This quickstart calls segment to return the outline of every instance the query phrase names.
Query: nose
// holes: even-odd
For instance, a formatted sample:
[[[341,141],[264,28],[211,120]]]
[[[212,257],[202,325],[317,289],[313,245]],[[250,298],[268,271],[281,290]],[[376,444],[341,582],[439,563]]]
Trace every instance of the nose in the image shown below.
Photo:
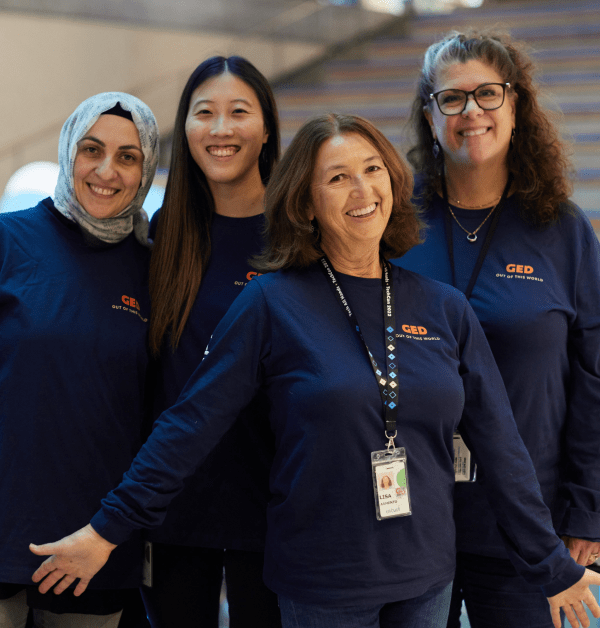
[[[96,172],[99,177],[103,179],[110,179],[114,177],[116,172],[111,158],[107,156],[96,168]]]
[[[366,194],[365,195],[367,183],[362,176],[357,176],[352,179],[352,184],[351,196],[354,198],[364,198]]]
[[[210,132],[211,135],[216,136],[224,136],[231,135],[232,132],[229,119],[226,116],[222,115],[216,117]]]
[[[473,94],[469,94],[467,98],[467,102],[461,116],[472,118],[477,116],[483,113],[483,108],[482,110],[475,99]]]

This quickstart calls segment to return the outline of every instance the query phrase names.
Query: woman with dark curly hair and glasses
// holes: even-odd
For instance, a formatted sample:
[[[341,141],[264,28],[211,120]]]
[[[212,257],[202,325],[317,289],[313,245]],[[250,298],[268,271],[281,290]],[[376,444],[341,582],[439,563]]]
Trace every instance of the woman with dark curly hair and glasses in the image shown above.
[[[271,471],[264,581],[278,596],[284,628],[437,628],[446,623],[455,567],[453,434],[459,423],[481,462],[481,473],[515,565],[532,583],[543,586],[557,617],[562,606],[584,618],[583,599],[598,617],[600,610],[587,585],[600,582],[600,576],[577,565],[553,530],[550,513],[541,500],[533,466],[517,432],[502,382],[481,327],[463,294],[449,286],[388,263],[418,243],[420,223],[411,204],[412,176],[387,139],[365,119],[333,114],[312,119],[301,128],[276,169],[266,192],[267,246],[255,264],[265,274],[251,281],[216,328],[204,358],[175,405],[161,414],[148,441],[119,486],[106,498],[88,526],[59,542],[32,548],[38,554],[53,554],[33,576],[44,591],[57,582],[57,593],[80,577],[76,591],[81,592],[115,547],[136,528],[156,525],[187,475],[203,460],[258,391],[266,393],[276,450]],[[395,488],[380,485],[383,474],[393,478]]]
[[[568,163],[559,133],[539,103],[531,59],[507,36],[498,33],[454,33],[427,49],[412,113],[416,142],[408,157],[418,174],[414,199],[424,209],[425,242],[396,262],[405,268],[454,285],[467,296],[482,325],[507,388],[519,432],[534,463],[544,499],[552,513],[554,526],[577,562],[585,566],[597,560],[600,549],[600,360],[600,261],[598,241],[585,214],[569,200]],[[464,598],[472,627],[552,626],[552,621],[544,595],[520,577],[510,562],[494,514],[486,500],[484,477],[474,482],[459,482],[455,491],[458,563],[450,625],[459,626],[460,602]]]

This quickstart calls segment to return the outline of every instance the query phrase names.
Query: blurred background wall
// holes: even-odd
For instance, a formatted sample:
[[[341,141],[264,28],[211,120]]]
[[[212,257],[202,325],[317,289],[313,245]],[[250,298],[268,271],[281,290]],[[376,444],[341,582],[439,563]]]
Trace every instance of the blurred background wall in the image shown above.
[[[403,0],[97,0],[93,3],[76,0],[0,0],[0,193],[0,211],[26,207],[52,192],[59,133],[64,121],[82,100],[100,91],[125,91],[140,97],[154,110],[161,130],[161,163],[156,188],[148,198],[150,212],[160,204],[170,151],[170,136],[180,93],[192,69],[208,56],[240,54],[248,58],[272,81],[280,110],[284,148],[300,125],[313,114],[332,110],[356,113],[372,120],[403,153],[407,147],[404,127],[423,53],[429,44],[453,28],[501,26],[531,46],[548,106],[555,110],[565,138],[573,143],[575,199],[586,211],[600,234],[600,11],[597,0]],[[47,162],[43,169],[19,170],[39,161]],[[36,183],[40,189],[31,196],[24,193]]]

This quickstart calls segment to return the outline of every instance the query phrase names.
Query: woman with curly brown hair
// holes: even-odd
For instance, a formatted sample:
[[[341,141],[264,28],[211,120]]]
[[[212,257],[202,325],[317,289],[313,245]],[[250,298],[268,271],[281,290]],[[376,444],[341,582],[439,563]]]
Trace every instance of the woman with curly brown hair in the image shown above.
[[[539,104],[531,59],[504,34],[454,33],[427,49],[411,117],[417,140],[408,157],[418,173],[415,196],[428,226],[424,243],[396,262],[401,266],[451,284],[465,293],[481,322],[506,385],[518,429],[533,460],[544,499],[552,512],[554,525],[577,562],[585,566],[597,560],[600,549],[600,422],[598,416],[600,402],[600,267],[598,243],[587,217],[569,199],[568,161],[558,133]],[[509,561],[492,511],[487,503],[482,480],[457,484],[455,493],[458,563],[450,625],[458,627],[461,600],[465,600],[472,627],[552,626],[548,605],[540,590],[521,579]]]

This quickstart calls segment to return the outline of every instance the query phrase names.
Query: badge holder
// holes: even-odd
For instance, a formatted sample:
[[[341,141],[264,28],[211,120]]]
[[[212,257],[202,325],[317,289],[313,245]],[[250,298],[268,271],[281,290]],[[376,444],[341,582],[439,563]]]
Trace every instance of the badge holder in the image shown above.
[[[412,515],[411,509],[407,470],[407,461],[405,449],[395,447],[393,439],[396,434],[390,438],[386,450],[371,452],[371,461],[376,513],[377,520]]]
[[[466,445],[462,437],[458,432],[454,432],[453,438],[454,454],[454,462],[455,482],[475,482],[477,468],[470,451]]]

